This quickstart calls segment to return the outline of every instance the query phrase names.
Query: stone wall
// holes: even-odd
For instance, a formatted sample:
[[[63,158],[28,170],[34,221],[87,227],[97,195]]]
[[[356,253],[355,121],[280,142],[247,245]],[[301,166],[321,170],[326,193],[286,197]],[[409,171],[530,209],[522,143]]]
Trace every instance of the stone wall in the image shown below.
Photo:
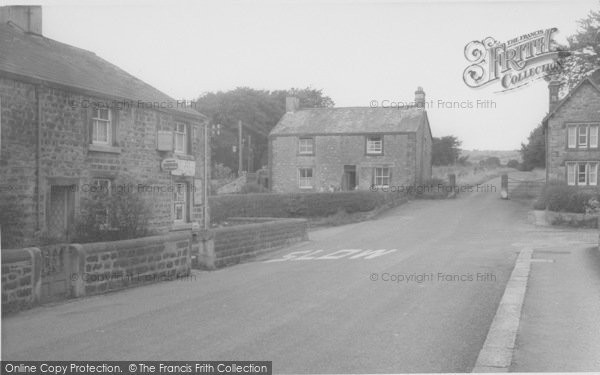
[[[41,283],[41,254],[39,249],[35,248],[24,248],[26,249],[6,250],[1,251],[2,269],[2,313],[8,313],[23,309],[28,308],[38,303],[40,299]]]
[[[76,297],[87,296],[159,281],[173,280],[188,275],[191,269],[191,253],[192,237],[189,232],[160,236],[155,236],[129,240],[100,243],[80,244],[71,245],[71,273],[71,296]]]
[[[600,161],[600,149],[587,149],[583,150],[571,149],[567,149],[567,123],[588,122],[593,122],[600,123],[600,93],[588,82],[581,85],[577,91],[573,92],[571,97],[566,101],[548,121],[547,136],[547,153],[546,157],[547,173],[547,178],[549,181],[554,180],[566,181],[566,168],[565,161]]]
[[[243,262],[265,253],[279,249],[299,241],[308,240],[307,221],[303,219],[259,218],[233,218],[229,220],[240,225],[213,229],[204,235],[205,240],[200,253],[198,267],[211,269],[225,267]]]
[[[0,76],[1,127],[0,160],[0,207],[15,205],[17,210],[22,213],[18,224],[13,228],[21,242],[11,247],[24,246],[36,243],[36,239],[46,231],[47,211],[51,185],[75,185],[75,206],[89,191],[93,178],[106,178],[116,183],[120,180],[134,181],[136,191],[143,195],[152,206],[151,229],[157,233],[165,233],[173,229],[172,204],[173,193],[167,189],[173,181],[187,182],[189,188],[193,186],[194,178],[175,176],[161,169],[161,159],[172,157],[182,160],[195,161],[195,178],[203,179],[204,174],[203,167],[204,149],[203,128],[205,121],[199,117],[173,110],[166,110],[139,103],[134,97],[130,102],[41,85],[36,85]],[[158,131],[174,129],[176,121],[188,124],[190,141],[188,154],[182,155],[157,150]],[[91,144],[92,109],[98,105],[110,107],[114,128],[112,145],[100,147]],[[36,163],[38,119],[41,124],[40,189],[41,195],[37,195]],[[201,202],[195,202],[190,198],[189,216],[191,221],[203,221]],[[42,114],[38,118],[38,104]]]
[[[68,252],[64,257],[63,275],[65,290],[59,292],[60,298],[71,298],[88,296],[146,284],[159,281],[169,281],[188,276],[191,269],[191,262],[193,238],[189,230],[166,235],[119,241],[69,245]],[[8,313],[31,307],[40,302],[48,300],[43,293],[56,293],[48,288],[42,288],[43,284],[49,282],[49,278],[57,275],[44,275],[41,252],[37,247],[11,250],[2,250],[2,311]],[[46,259],[51,264],[56,259]]]
[[[304,156],[298,155],[298,136],[282,136],[272,137],[269,142],[271,147],[270,154],[271,181],[272,191],[277,193],[307,191],[323,191],[332,186],[340,189],[345,165],[355,165],[359,190],[368,190],[373,183],[373,167],[390,167],[392,176],[391,185],[413,185],[417,181],[416,168],[416,133],[384,134],[384,155],[378,156],[365,155],[365,135],[323,135],[315,137],[315,156]],[[313,167],[314,189],[299,189],[298,172],[299,167]]]

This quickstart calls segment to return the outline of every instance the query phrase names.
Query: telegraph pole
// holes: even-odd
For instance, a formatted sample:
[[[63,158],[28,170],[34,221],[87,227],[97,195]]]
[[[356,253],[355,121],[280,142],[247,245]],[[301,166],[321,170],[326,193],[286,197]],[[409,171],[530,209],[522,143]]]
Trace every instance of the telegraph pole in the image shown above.
[[[242,172],[243,164],[243,154],[242,133],[242,122],[240,119],[238,122],[238,177],[241,176]]]
[[[253,154],[251,142],[252,139],[250,133],[248,136],[248,167],[247,171],[248,173],[252,172],[252,166],[251,168],[252,162],[252,158]]]

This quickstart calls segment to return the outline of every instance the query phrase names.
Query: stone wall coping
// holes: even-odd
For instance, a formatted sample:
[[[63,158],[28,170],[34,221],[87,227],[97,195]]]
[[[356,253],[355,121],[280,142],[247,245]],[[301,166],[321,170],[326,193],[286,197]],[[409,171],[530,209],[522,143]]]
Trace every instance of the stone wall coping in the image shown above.
[[[215,234],[224,233],[235,231],[241,231],[251,229],[256,229],[261,228],[265,226],[276,226],[293,223],[305,223],[309,222],[305,219],[297,218],[269,218],[269,220],[256,223],[242,224],[234,226],[211,229]]]
[[[165,240],[170,241],[187,240],[191,241],[192,237],[191,231],[184,232],[174,232],[162,235],[152,236],[133,239],[122,240],[79,244],[71,244],[71,247],[75,249],[79,249],[87,254],[90,254],[107,251],[115,251],[128,250],[134,247],[150,246],[155,244],[164,242]]]
[[[41,258],[41,249],[34,247],[29,247],[31,248],[11,249],[1,250],[1,259],[3,264],[29,260],[33,260],[35,258],[35,254],[39,253]]]

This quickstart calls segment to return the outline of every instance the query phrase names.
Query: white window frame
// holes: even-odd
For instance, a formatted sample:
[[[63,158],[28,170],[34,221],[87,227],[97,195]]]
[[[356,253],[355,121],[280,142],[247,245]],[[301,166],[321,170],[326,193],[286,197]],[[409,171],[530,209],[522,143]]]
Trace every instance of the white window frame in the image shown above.
[[[567,142],[568,148],[573,149],[577,148],[577,139],[578,129],[577,125],[569,125],[568,128],[567,138]]]
[[[598,137],[599,125],[597,124],[590,124],[589,127],[589,148],[598,148]]]
[[[391,169],[388,167],[375,167],[374,170],[374,185],[377,187],[389,187],[391,175],[390,176]],[[388,171],[385,174],[384,171]]]
[[[577,129],[577,144],[579,148],[587,148],[588,146],[588,126],[586,125],[579,125]],[[583,137],[584,141],[582,143],[582,139]]]
[[[598,172],[598,163],[593,162],[589,162],[587,165],[588,173],[588,185],[591,186],[597,186]]]
[[[92,123],[92,144],[105,145],[112,145],[112,114],[110,108],[100,108],[93,108]],[[106,125],[106,140],[99,140],[100,131],[99,127],[100,123]],[[106,111],[107,115],[107,118],[103,118],[100,111]]]
[[[575,163],[567,163],[567,183],[568,185],[573,186],[577,185],[576,182],[576,170],[577,164]]]
[[[174,185],[172,210],[173,208],[173,219],[174,223],[186,223],[189,221],[188,216],[189,196],[188,191],[188,184],[185,182],[175,182]],[[181,208],[182,215],[181,219],[177,217],[178,209]],[[179,189],[182,188],[182,190]]]
[[[176,122],[174,132],[174,152],[180,154],[188,154],[188,127],[186,123]],[[182,140],[182,144],[180,146],[178,140]]]
[[[600,161],[580,161],[578,162],[566,162],[567,174],[567,184],[570,186],[598,186],[598,168]],[[583,177],[583,181],[579,181],[581,177]],[[581,171],[581,167],[583,167],[583,172]]]
[[[370,135],[372,136],[366,136],[366,154],[369,155],[382,155],[383,153],[383,136]],[[378,138],[380,140],[375,141],[374,138]]]
[[[567,149],[597,149],[599,144],[599,133],[600,123],[572,123],[567,125]]]
[[[576,172],[576,182],[578,186],[585,185],[587,185],[587,181],[588,167],[587,169],[588,164],[584,163],[577,163]],[[583,176],[583,182],[581,179]],[[582,171],[583,168],[583,173]]]
[[[298,185],[300,189],[312,189],[313,187],[314,169],[310,167],[300,167],[302,168],[298,168]],[[303,176],[303,171],[306,171],[305,176]],[[310,174],[310,176],[307,175]]]
[[[314,138],[310,137],[300,137],[299,140],[298,146],[299,154],[302,155],[314,155]]]

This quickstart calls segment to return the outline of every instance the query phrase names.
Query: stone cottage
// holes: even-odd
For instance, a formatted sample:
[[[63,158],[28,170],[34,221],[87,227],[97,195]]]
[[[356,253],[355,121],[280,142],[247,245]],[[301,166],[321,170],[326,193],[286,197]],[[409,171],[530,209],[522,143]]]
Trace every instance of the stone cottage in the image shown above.
[[[546,136],[546,181],[562,181],[572,186],[576,186],[586,189],[595,189],[598,185],[598,168],[600,161],[599,135],[600,121],[600,69],[582,81],[565,96],[562,100],[558,100],[560,84],[555,81],[549,82],[549,114],[542,120]]]
[[[158,233],[176,230],[187,230],[204,219],[203,192],[205,146],[204,129],[207,123],[206,117],[193,109],[188,102],[177,101],[91,52],[47,38],[42,35],[42,9],[38,6],[7,6],[0,9],[0,208],[15,204],[22,214],[19,220],[19,236],[27,244],[42,236],[63,240],[71,238],[81,199],[85,194],[103,189],[117,194],[125,189],[144,196],[151,205],[150,229]],[[129,181],[128,186],[116,186],[120,181]]]
[[[415,105],[406,109],[357,107],[345,108],[322,108],[300,109],[298,98],[286,98],[286,113],[270,133],[269,138],[270,189],[276,193],[342,190],[367,190],[374,186],[383,190],[389,187],[396,189],[403,186],[418,185],[429,179],[432,172],[431,162],[432,136],[425,106],[425,94],[420,86],[416,92]]]

